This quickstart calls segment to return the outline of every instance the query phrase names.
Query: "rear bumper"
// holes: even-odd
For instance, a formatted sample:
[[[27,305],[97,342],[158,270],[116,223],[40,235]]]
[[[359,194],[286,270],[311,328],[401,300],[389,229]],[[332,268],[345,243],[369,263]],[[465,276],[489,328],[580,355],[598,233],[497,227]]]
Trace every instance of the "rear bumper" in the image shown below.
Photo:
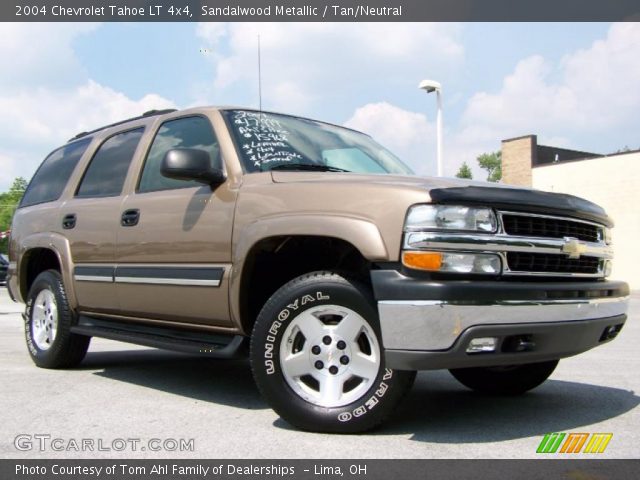
[[[629,290],[625,282],[562,282],[432,281],[415,279],[392,270],[372,271],[374,291],[377,299],[386,364],[391,368],[415,370],[517,364],[561,358],[580,353],[612,339],[620,330],[626,320]],[[495,348],[493,352],[467,353],[467,347],[473,338],[495,338]]]

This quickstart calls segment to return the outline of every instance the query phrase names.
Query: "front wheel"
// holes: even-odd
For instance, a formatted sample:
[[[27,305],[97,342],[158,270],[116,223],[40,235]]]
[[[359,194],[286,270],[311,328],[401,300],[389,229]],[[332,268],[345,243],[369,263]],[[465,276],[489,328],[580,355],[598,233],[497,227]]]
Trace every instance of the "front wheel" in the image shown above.
[[[479,367],[455,369],[450,370],[451,374],[461,383],[471,389],[485,393],[508,395],[516,395],[524,393],[540,385],[552,374],[559,362],[557,359],[551,361],[511,366],[491,367]]]
[[[316,272],[296,278],[279,289],[264,306],[256,321],[251,341],[251,365],[256,382],[261,392],[271,406],[284,420],[304,430],[323,432],[351,433],[368,430],[380,424],[395,408],[413,383],[415,372],[391,370],[385,367],[377,313],[371,294],[363,285],[331,272]]]

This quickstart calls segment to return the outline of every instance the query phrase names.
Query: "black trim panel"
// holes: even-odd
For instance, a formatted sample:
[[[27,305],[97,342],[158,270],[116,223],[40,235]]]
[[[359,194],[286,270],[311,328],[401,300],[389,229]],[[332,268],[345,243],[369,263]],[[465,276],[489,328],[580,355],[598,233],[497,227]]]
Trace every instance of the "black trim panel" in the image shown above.
[[[372,270],[371,275],[374,294],[376,300],[432,300],[451,301],[490,302],[509,300],[556,300],[561,299],[623,297],[629,295],[628,283],[616,281],[529,282],[476,280],[478,281],[459,280],[435,281],[406,276],[395,270]]]
[[[615,336],[604,338],[603,334],[608,327],[618,326],[622,328],[626,320],[626,314],[613,317],[580,321],[519,324],[508,324],[473,326],[464,331],[449,350],[441,351],[385,350],[385,363],[388,368],[403,370],[428,370],[460,368],[515,365],[553,360],[573,356],[612,340]],[[471,339],[482,337],[498,337],[497,352],[467,354],[466,349]],[[509,351],[509,338],[525,336],[532,346],[529,350],[520,352]]]
[[[221,281],[224,273],[224,268],[220,267],[122,267],[118,266],[116,269],[116,277],[143,278],[151,278],[179,280],[210,280]]]
[[[456,203],[482,205],[502,209],[535,213],[542,213],[550,215],[559,215],[578,218],[603,224],[609,227],[613,227],[613,221],[600,206],[582,198],[566,194],[555,193],[526,189],[467,186],[469,187],[436,188],[430,191],[431,200],[435,203],[451,204]]]
[[[74,276],[91,276],[111,278],[113,282],[115,268],[112,266],[75,266],[74,269]]]

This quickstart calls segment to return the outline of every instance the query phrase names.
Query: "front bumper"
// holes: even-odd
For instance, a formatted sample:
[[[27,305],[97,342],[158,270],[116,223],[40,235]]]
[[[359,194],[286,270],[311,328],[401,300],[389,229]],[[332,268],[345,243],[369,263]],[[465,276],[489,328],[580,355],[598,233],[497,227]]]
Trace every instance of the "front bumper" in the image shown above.
[[[371,275],[378,306],[386,363],[389,368],[414,370],[519,364],[562,358],[583,352],[612,339],[621,329],[626,319],[629,289],[626,283],[609,281],[565,282],[445,281],[422,280],[406,276],[395,270],[374,270]],[[467,353],[467,348],[472,338],[497,337],[496,349],[492,352]]]

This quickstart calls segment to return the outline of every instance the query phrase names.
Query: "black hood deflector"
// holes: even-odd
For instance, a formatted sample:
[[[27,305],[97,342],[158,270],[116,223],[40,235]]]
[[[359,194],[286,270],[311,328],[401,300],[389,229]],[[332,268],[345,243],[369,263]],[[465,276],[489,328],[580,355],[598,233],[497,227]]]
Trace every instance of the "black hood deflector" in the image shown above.
[[[430,195],[434,203],[452,204],[457,203],[489,206],[501,209],[572,217],[595,222],[611,227],[613,226],[613,221],[599,205],[572,195],[547,192],[529,189],[484,187],[469,186],[467,187],[439,188],[430,191]]]

